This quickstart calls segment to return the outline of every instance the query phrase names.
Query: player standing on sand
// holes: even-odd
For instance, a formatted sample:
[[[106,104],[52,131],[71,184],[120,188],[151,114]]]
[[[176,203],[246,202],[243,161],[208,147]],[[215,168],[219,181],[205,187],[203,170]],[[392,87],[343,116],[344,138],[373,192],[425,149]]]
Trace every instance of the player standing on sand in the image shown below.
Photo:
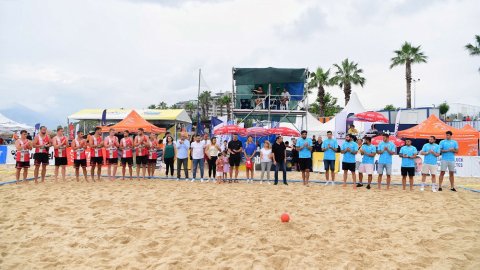
[[[125,176],[126,166],[128,162],[130,180],[132,180],[132,176],[133,156],[133,140],[128,136],[130,135],[128,130],[125,130],[123,135],[124,135],[120,142],[120,148],[122,151],[121,163],[122,165],[122,180],[125,180]]]
[[[330,181],[329,176],[331,176],[331,182],[333,187],[335,180],[335,162],[336,156],[335,154],[337,150],[338,146],[337,140],[332,138],[333,136],[332,131],[328,131],[327,134],[327,139],[323,141],[322,146],[322,151],[324,151],[324,165],[326,177],[326,181],[325,186],[326,184],[327,186]]]
[[[21,170],[23,169],[23,182],[27,183],[26,180],[28,173],[28,169],[30,166],[30,150],[32,149],[32,145],[31,143],[27,138],[27,131],[23,129],[20,133],[21,138],[17,140],[16,140],[15,144],[16,150],[16,184],[18,184],[20,177]]]
[[[137,165],[136,174],[139,181],[140,179],[140,168],[142,168],[142,178],[145,179],[146,169],[148,154],[148,137],[144,134],[144,130],[143,128],[139,128],[137,134],[134,141],[134,145],[136,148],[136,167]]]
[[[401,167],[402,183],[403,190],[407,189],[406,188],[406,178],[408,174],[410,186],[410,191],[413,191],[413,187],[415,171],[415,159],[417,156],[417,150],[413,145],[412,147],[410,138],[405,140],[406,145],[401,148],[399,154],[399,155],[402,159]]]
[[[52,140],[54,149],[55,167],[55,182],[57,182],[58,178],[59,170],[61,167],[62,180],[65,181],[66,179],[65,180],[66,167],[68,163],[67,156],[67,151],[68,141],[66,137],[64,135],[64,130],[62,127],[58,127],[57,130],[57,134]]]
[[[396,152],[396,148],[393,142],[389,142],[389,134],[383,134],[383,141],[377,145],[377,152],[379,155],[378,166],[377,170],[378,176],[378,184],[377,182],[378,189],[381,189],[381,185],[383,172],[385,170],[386,174],[387,190],[389,190],[390,186],[392,170],[392,157]]]
[[[442,191],[442,185],[444,176],[447,168],[449,172],[449,178],[451,186],[450,190],[456,192],[454,185],[455,160],[455,154],[458,153],[458,142],[452,139],[453,132],[447,130],[446,135],[446,139],[441,141],[439,145],[441,150],[442,159],[441,162],[441,172],[439,178],[439,187],[438,191]]]
[[[363,177],[363,173],[367,174],[368,180],[367,189],[370,189],[373,176],[374,166],[374,160],[376,153],[376,148],[375,146],[371,144],[371,137],[367,137],[363,139],[365,141],[359,151],[363,157],[362,158],[362,162],[359,167],[359,178],[360,182]]]
[[[147,167],[148,177],[151,178],[155,175],[154,174],[156,167],[158,155],[157,151],[158,147],[157,136],[156,134],[152,132],[149,137],[148,159],[147,163],[148,169]],[[172,165],[172,175],[173,173],[173,163]]]
[[[440,146],[435,143],[436,139],[434,136],[430,136],[429,142],[424,145],[421,150],[420,154],[424,155],[423,165],[422,170],[422,178],[421,191],[424,191],[424,188],[427,175],[430,174],[432,179],[432,192],[437,192],[436,185],[436,177],[438,165],[437,164],[437,159],[440,154]]]
[[[40,133],[34,138],[32,146],[35,148],[34,158],[35,162],[34,163],[35,167],[34,172],[34,180],[37,185],[38,181],[38,177],[40,165],[42,166],[41,177],[42,184],[45,180],[46,171],[46,167],[49,163],[49,155],[48,150],[51,145],[51,141],[49,136],[47,134],[47,128],[44,126],[40,126]]]
[[[115,130],[111,128],[109,131],[109,136],[106,137],[104,141],[104,145],[106,150],[106,161],[108,168],[108,178],[112,181],[115,179],[117,170],[118,162],[118,151],[119,143],[118,139],[115,135]],[[113,170],[112,172],[112,168],[113,166]]]
[[[348,171],[350,171],[352,175],[353,184],[353,188],[357,190],[356,181],[355,167],[356,165],[355,156],[358,151],[358,147],[357,143],[352,140],[352,135],[348,134],[347,134],[345,138],[345,142],[342,144],[341,148],[341,152],[343,155],[342,165],[342,169],[344,173],[343,178],[343,187],[346,187],[346,183],[348,175]]]
[[[87,143],[85,139],[84,140],[84,135],[82,131],[78,131],[77,136],[71,143],[72,150],[74,155],[74,164],[76,179],[77,182],[79,182],[79,171],[80,165],[82,168],[84,177],[86,182],[88,182],[88,177],[86,167],[87,164],[86,159],[86,151]]]
[[[103,163],[103,152],[102,150],[104,146],[104,143],[102,139],[101,132],[101,128],[96,126],[94,135],[90,137],[89,145],[91,149],[90,163],[91,165],[91,177],[94,182],[95,182],[94,176],[95,174],[95,167],[99,166],[98,167],[97,172],[97,180],[100,181],[101,171],[101,170]]]

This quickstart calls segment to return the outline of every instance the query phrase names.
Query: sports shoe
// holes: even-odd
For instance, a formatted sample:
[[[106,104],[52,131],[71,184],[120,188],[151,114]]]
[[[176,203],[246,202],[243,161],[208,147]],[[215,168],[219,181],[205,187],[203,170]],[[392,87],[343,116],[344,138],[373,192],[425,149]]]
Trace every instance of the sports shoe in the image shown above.
[[[204,179],[202,178],[200,180],[202,184],[204,181]]]
[[[181,179],[177,178],[176,177],[176,181],[179,181]]]
[[[357,183],[356,187],[363,187],[363,184],[359,183]]]
[[[325,186],[327,186],[328,185],[330,181],[326,181],[324,185]]]
[[[335,187],[335,182],[333,181],[331,181],[333,187],[334,185]]]
[[[434,187],[432,187],[432,192],[437,192],[437,189]]]
[[[440,187],[439,186],[438,191],[443,191],[442,187]]]
[[[192,178],[191,182],[194,182],[195,180],[195,178]]]
[[[263,180],[262,181],[261,179],[260,184],[263,184]]]
[[[370,185],[371,184],[367,184],[366,188],[369,189],[371,188]]]
[[[424,191],[424,185],[422,185],[420,189],[420,191]]]
[[[454,188],[449,189],[454,192],[456,192],[456,189]]]

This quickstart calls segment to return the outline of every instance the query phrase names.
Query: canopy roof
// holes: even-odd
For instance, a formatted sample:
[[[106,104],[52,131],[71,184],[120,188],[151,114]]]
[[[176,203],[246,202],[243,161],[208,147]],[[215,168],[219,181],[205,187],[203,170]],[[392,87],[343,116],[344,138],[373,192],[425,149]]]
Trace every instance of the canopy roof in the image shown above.
[[[8,118],[2,114],[0,114],[0,132],[10,132],[22,130],[26,130],[32,132],[33,132],[34,129],[35,128],[24,124],[22,124]]]
[[[120,120],[125,118],[128,114],[134,110],[144,119],[152,121],[166,121],[173,122],[190,123],[192,122],[186,111],[183,109],[169,109],[165,110],[149,109],[125,109],[123,108],[117,109],[107,109],[106,120]],[[105,109],[83,109],[73,114],[68,117],[69,119],[78,120],[101,120],[103,111]]]
[[[233,75],[236,85],[266,84],[271,83],[299,83],[297,82],[305,83],[307,74],[307,69],[303,68],[291,69],[293,68],[277,68],[270,67],[266,68],[233,68]]]
[[[434,136],[439,139],[443,139],[446,135],[445,132],[450,130],[453,134],[453,138],[460,139],[464,138],[467,139],[478,139],[479,135],[478,131],[467,130],[463,129],[457,129],[453,127],[446,124],[442,121],[435,115],[430,115],[430,117],[421,123],[409,129],[403,130],[398,132],[397,136],[399,137],[408,138],[427,139],[431,136]]]
[[[150,133],[150,132],[161,133],[166,132],[166,128],[160,128],[150,123],[144,119],[134,110],[133,110],[120,122],[112,126],[106,126],[102,127],[102,132],[107,132],[113,128],[116,132],[120,131],[128,130],[131,132],[136,132],[138,128],[143,128],[145,132]]]
[[[471,126],[472,125],[467,124],[460,129],[466,131],[478,132],[479,132],[479,131]]]

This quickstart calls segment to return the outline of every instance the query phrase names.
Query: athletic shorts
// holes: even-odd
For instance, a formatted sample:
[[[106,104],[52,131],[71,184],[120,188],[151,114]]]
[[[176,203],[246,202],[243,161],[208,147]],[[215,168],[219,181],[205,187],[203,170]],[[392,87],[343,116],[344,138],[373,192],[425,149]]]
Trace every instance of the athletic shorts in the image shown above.
[[[435,163],[435,165],[427,164],[423,164],[422,169],[422,174],[429,175],[429,174],[434,175],[438,174],[437,173],[438,167]]]
[[[364,173],[370,175],[372,175],[374,170],[374,164],[366,164],[362,163],[361,165],[360,163],[359,169],[359,173]]]
[[[229,159],[229,163],[231,167],[237,167],[241,164],[240,163],[241,158],[239,154],[235,155],[230,155]]]
[[[37,165],[43,164],[44,165],[48,165],[49,163],[49,154],[47,153],[35,153],[34,156],[34,164]]]
[[[347,171],[355,172],[356,166],[356,165],[357,164],[353,163],[342,162],[342,170]]]
[[[299,158],[298,162],[301,171],[310,170],[311,172],[312,166],[312,159],[310,158]]]
[[[16,165],[15,168],[20,169],[24,168],[28,168],[30,167],[30,163],[29,161],[23,162],[20,161],[16,161]]]
[[[327,170],[334,171],[335,169],[335,160],[324,160],[324,165],[325,171],[329,171]]]
[[[455,170],[455,162],[453,161],[449,161],[441,160],[441,171],[443,172],[447,171],[447,167],[449,172],[454,172]]]
[[[386,171],[386,175],[391,175],[392,171],[392,164],[387,164],[379,163],[377,168],[377,172],[379,175],[383,175],[383,174],[384,169]]]
[[[87,164],[87,163],[86,159],[82,159],[78,160],[76,158],[74,161],[74,168],[79,168],[81,166],[82,168],[86,168]]]
[[[136,164],[139,165],[145,165],[147,164],[148,156],[136,156]]]
[[[68,162],[67,157],[55,157],[55,166],[63,166],[68,164]]]
[[[413,177],[415,174],[415,168],[413,167],[401,167],[401,174],[402,176],[406,176],[408,175],[409,177]]]
[[[150,164],[156,164],[157,163],[157,159],[148,159],[147,163]]]
[[[126,158],[121,158],[121,162],[122,166],[124,166],[128,163],[129,166],[132,166],[133,164],[133,157],[130,157]]]
[[[109,165],[117,165],[118,163],[118,158],[107,158],[106,160],[106,164]]]
[[[97,164],[99,165],[103,165],[103,157],[91,157],[90,163],[91,165],[95,165]]]

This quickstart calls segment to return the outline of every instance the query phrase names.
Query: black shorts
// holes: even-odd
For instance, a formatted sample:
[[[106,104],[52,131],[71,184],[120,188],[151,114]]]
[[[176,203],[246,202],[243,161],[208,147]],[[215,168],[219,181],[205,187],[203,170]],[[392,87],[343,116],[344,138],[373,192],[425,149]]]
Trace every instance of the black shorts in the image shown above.
[[[238,167],[240,165],[241,157],[238,153],[237,155],[230,155],[229,160],[229,165],[232,167]]]
[[[75,159],[74,162],[74,168],[79,168],[81,166],[82,168],[86,168],[87,164],[87,163],[86,159],[79,159],[81,160]]]
[[[107,158],[106,160],[106,164],[109,165],[117,165],[118,163],[118,158]]]
[[[148,161],[148,164],[156,164],[157,163],[157,159],[148,159],[147,163]]]
[[[48,165],[49,163],[49,154],[47,153],[35,153],[34,156],[34,164],[37,165],[43,164],[44,165]]]
[[[335,169],[335,160],[324,160],[324,169],[327,171],[334,171]]]
[[[139,165],[146,165],[148,160],[148,156],[136,156],[136,164]]]
[[[91,156],[90,165],[94,165],[98,164],[99,165],[103,165],[103,157],[92,157]]]
[[[347,171],[355,172],[356,167],[356,163],[352,163],[342,162],[342,170]]]
[[[299,158],[298,162],[300,167],[301,172],[302,171],[309,170],[311,171],[312,167],[312,159],[310,158]]]
[[[16,161],[16,166],[15,166],[17,169],[28,168],[30,167],[30,162],[28,161],[24,162],[18,161]]]
[[[55,166],[63,166],[68,164],[68,162],[67,157],[55,157]]]
[[[128,163],[129,166],[132,166],[133,164],[133,157],[129,157],[125,158],[121,158],[121,162],[122,166],[124,166]]]
[[[402,176],[406,176],[408,175],[409,177],[413,177],[415,174],[415,168],[413,167],[401,167],[401,174]]]

